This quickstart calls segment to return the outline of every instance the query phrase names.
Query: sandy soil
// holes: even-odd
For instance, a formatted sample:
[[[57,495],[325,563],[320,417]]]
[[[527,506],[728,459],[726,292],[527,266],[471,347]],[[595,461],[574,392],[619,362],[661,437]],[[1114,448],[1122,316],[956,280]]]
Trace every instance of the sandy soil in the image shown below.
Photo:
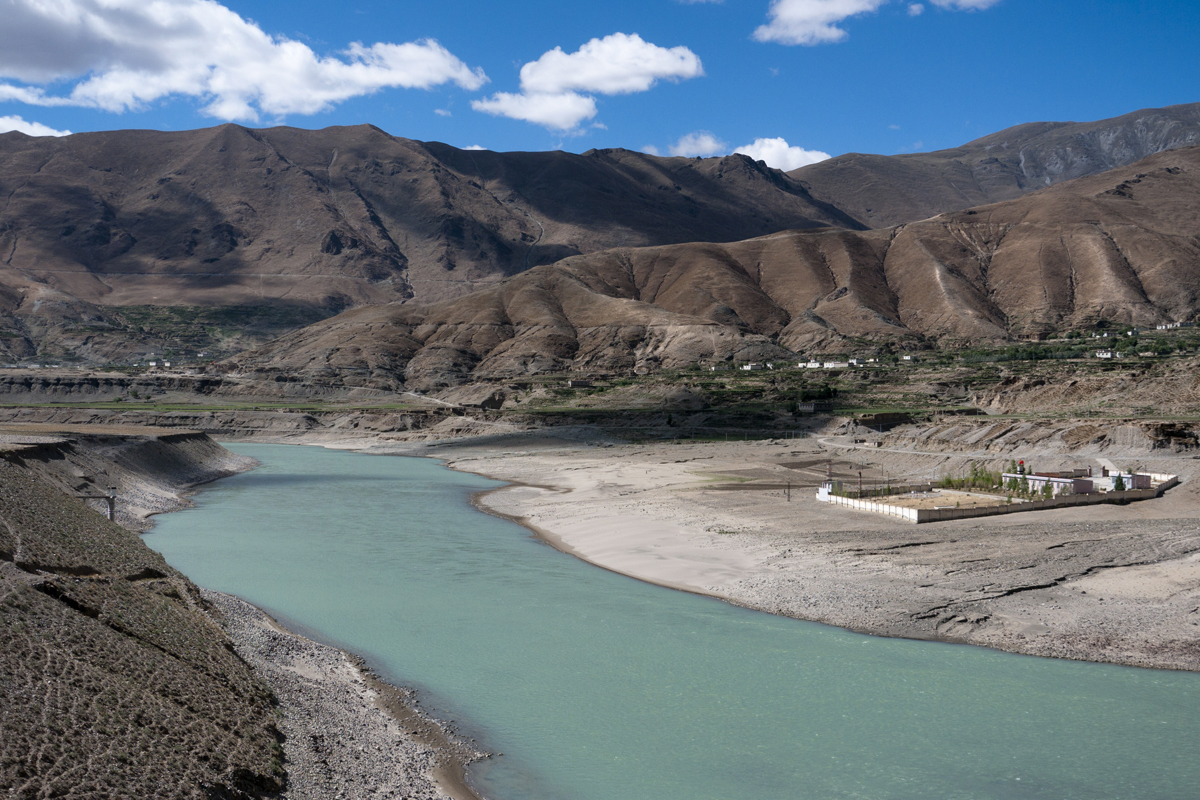
[[[356,449],[436,456],[457,468],[515,483],[477,499],[483,509],[521,521],[557,547],[605,568],[666,586],[718,596],[740,605],[880,635],[957,641],[1022,653],[1161,668],[1200,670],[1200,487],[1190,479],[1200,466],[1189,454],[1142,452],[1135,461],[1145,469],[1183,475],[1184,483],[1159,499],[1122,506],[1107,505],[1016,514],[1004,517],[918,525],[815,502],[815,488],[832,457],[834,475],[919,481],[960,472],[972,460],[965,455],[852,449],[850,439],[833,438],[743,443],[633,445],[590,440],[586,432],[555,431],[480,437],[420,445],[350,443]],[[1039,468],[1094,464],[1097,455],[1081,453],[1038,456]],[[1000,466],[1010,455],[982,451],[977,458]]]

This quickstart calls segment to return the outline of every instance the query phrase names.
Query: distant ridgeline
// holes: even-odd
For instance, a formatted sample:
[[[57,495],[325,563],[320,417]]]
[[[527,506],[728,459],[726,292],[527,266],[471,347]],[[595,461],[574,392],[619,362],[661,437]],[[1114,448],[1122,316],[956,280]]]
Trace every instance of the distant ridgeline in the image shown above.
[[[316,327],[240,361],[252,367],[319,340],[328,355],[320,364],[337,370],[447,369],[450,373],[536,371],[547,363],[653,369],[690,360],[765,359],[857,341],[919,340],[950,344],[1035,336],[1106,322],[1144,326],[1190,321],[1195,317],[1197,194],[1195,145],[1200,142],[1199,104],[1144,111],[1095,123],[1038,123],[1016,127],[949,151],[890,157],[849,154],[786,174],[742,155],[705,159],[663,158],[623,150],[502,154],[399,139],[370,126],[320,130],[217,128],[184,132],[125,131],[38,138],[0,134],[0,189],[9,199],[0,216],[0,363],[130,363],[163,356],[177,364],[226,357],[314,323]],[[348,359],[350,337],[363,356]],[[421,357],[428,345],[446,352]],[[377,326],[365,338],[357,324]]]

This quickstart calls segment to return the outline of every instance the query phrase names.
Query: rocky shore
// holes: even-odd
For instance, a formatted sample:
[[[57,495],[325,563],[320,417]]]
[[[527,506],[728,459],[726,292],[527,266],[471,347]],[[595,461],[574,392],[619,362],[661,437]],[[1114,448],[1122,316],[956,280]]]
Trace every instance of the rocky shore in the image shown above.
[[[233,641],[237,652],[272,690],[279,702],[288,787],[280,798],[302,800],[387,798],[475,800],[477,796],[463,778],[467,763],[487,756],[456,737],[440,722],[416,710],[411,692],[394,688],[377,678],[355,656],[289,632],[256,607],[236,597],[205,590],[202,595],[215,608],[214,614]]]

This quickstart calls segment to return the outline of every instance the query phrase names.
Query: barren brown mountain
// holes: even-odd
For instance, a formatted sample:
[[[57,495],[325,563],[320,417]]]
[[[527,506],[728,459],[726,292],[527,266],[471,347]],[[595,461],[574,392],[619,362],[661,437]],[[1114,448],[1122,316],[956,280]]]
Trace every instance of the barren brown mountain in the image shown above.
[[[1044,122],[1019,125],[954,148],[935,152],[888,156],[852,153],[792,171],[789,175],[804,182],[817,197],[827,200],[870,227],[879,228],[925,219],[938,214],[1015,198],[1064,181],[1131,164],[1158,152],[1200,144],[1200,103],[1137,111],[1117,118],[1085,123]]]
[[[959,344],[1087,327],[1101,321],[1139,325],[1195,318],[1200,311],[1200,147],[1160,153],[1131,166],[1073,181],[1015,200],[883,230],[861,232],[835,229],[784,232],[731,244],[691,244],[608,250],[533,269],[501,284],[454,301],[355,309],[292,334],[226,364],[230,370],[284,373],[426,387],[555,369],[623,370],[711,361],[781,357],[791,351],[846,349],[848,340],[918,338]]]
[[[0,362],[71,359],[101,363],[175,354],[232,354],[354,306],[408,299],[432,302],[460,297],[536,266],[608,249],[694,242],[732,242],[788,230],[828,227],[852,231],[1014,197],[1053,182],[1129,162],[1141,156],[1200,140],[1200,104],[1141,112],[1098,123],[1038,123],[1014,128],[954,150],[913,156],[843,156],[787,175],[741,155],[708,159],[662,158],[622,150],[502,154],[399,139],[370,126],[309,131],[287,128],[251,130],[232,125],[190,132],[124,131],[33,139],[17,132],[0,138]],[[891,319],[885,303],[867,303],[878,324]],[[861,247],[879,237],[829,232]],[[800,322],[788,310],[789,340]],[[678,307],[688,313],[705,305],[699,300]],[[700,275],[695,285],[724,279]]]
[[[799,183],[742,155],[713,159],[659,158],[625,151],[488,153],[399,139],[371,126],[310,131],[288,128],[254,130],[228,125],[189,132],[123,131],[34,138],[15,132],[0,137],[0,313],[8,318],[10,352],[20,358],[56,330],[64,351],[96,346],[73,330],[101,337],[106,330],[139,327],[116,310],[128,307],[192,306],[290,309],[278,326],[289,329],[355,305],[411,298],[434,300],[460,295],[533,266],[600,249],[702,240],[732,241],[785,228],[862,225],[828,205],[813,201]]]

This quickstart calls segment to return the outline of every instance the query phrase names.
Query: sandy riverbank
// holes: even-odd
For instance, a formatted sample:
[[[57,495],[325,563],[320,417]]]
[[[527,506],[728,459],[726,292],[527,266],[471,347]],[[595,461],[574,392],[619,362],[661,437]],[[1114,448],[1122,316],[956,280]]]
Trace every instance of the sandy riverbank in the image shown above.
[[[717,596],[744,606],[874,634],[967,643],[1021,653],[1158,668],[1200,670],[1200,490],[1192,479],[1200,465],[1190,454],[1153,451],[1116,454],[1117,464],[1182,475],[1185,483],[1160,499],[1127,505],[1054,510],[996,518],[917,525],[817,503],[812,496],[829,457],[847,477],[864,468],[864,480],[917,480],[958,473],[973,459],[1007,464],[1008,453],[924,453],[908,449],[859,451],[846,439],[807,439],[757,443],[637,444],[598,442],[579,431],[544,431],[411,445],[351,442],[342,447],[440,457],[456,468],[515,483],[478,498],[484,508],[524,523],[553,545],[597,565],[650,582]],[[1095,462],[1100,453],[1039,452],[1039,469]]]

